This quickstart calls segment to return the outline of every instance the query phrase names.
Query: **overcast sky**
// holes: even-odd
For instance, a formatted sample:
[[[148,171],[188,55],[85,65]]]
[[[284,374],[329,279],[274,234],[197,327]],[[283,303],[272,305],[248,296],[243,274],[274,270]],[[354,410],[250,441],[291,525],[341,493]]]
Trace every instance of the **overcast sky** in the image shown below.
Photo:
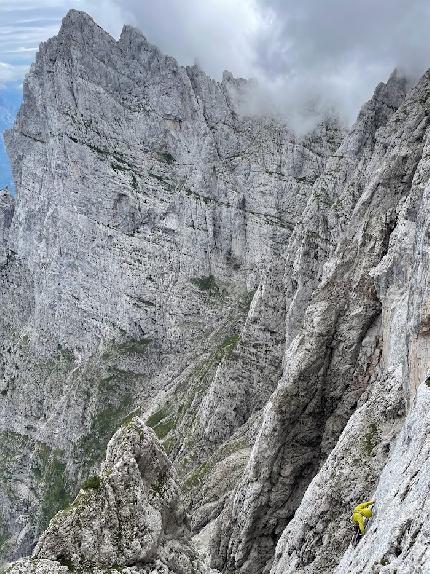
[[[370,96],[379,81],[385,81],[393,68],[397,66],[415,76],[430,66],[430,2],[425,0],[149,0],[16,0],[0,0],[0,83],[21,81],[33,58],[39,42],[55,34],[66,11],[72,7],[85,10],[113,35],[117,37],[124,23],[130,23],[140,28],[149,40],[184,64],[191,64],[197,60],[203,69],[218,79],[225,68],[240,76],[257,78],[270,94],[270,105],[289,110],[306,107],[318,110],[334,107],[350,122],[364,101]]]

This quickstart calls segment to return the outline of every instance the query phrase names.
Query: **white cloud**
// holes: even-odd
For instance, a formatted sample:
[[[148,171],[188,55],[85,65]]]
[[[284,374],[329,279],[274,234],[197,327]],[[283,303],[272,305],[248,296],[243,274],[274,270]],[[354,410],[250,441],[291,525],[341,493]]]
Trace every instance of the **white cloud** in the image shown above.
[[[328,109],[336,109],[347,124],[352,122],[361,106],[369,97],[378,83],[385,80],[396,66],[413,76],[422,73],[430,63],[430,6],[426,0],[362,0],[356,2],[340,0],[208,0],[201,2],[190,0],[114,0],[85,0],[89,11],[106,27],[117,34],[121,23],[127,21],[139,27],[150,41],[158,45],[164,52],[174,56],[182,63],[190,64],[196,57],[203,69],[218,79],[224,67],[236,74],[256,78],[263,89],[257,97],[264,106],[266,112],[281,111],[297,124],[311,111],[316,120]]]
[[[308,102],[315,102],[322,108],[335,106],[349,123],[353,120],[360,106],[371,94],[378,82],[385,80],[396,66],[412,77],[420,74],[430,65],[430,6],[426,0],[362,0],[356,2],[340,0],[258,0],[259,7],[266,18],[266,26],[261,28],[254,39],[256,74],[278,85],[278,99],[284,99],[285,105],[297,109]]]
[[[149,41],[158,46],[164,53],[174,56],[181,64],[190,65],[197,59],[202,68],[214,77],[220,78],[224,69],[228,69],[237,75],[252,75],[254,70],[252,41],[262,22],[261,15],[255,0],[207,0],[200,2],[188,0],[120,0],[84,0],[89,12],[104,27],[117,36],[123,23],[129,23],[141,29]]]
[[[0,62],[0,85],[10,82],[15,82],[20,81],[27,70],[27,66],[13,65],[4,62]]]
[[[4,52],[7,54],[16,54],[29,53],[33,53],[37,52],[38,48],[36,47],[18,47],[18,48]]]

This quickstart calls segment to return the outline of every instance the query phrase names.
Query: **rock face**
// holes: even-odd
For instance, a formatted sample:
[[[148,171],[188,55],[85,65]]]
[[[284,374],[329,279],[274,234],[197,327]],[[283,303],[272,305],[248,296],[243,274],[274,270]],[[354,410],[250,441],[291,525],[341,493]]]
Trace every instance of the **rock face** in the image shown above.
[[[87,16],[71,11],[57,37],[42,45],[25,87],[25,101],[14,128],[6,137],[19,189],[19,208],[13,224],[14,246],[35,276],[44,268],[44,297],[38,298],[36,316],[44,316],[38,328],[48,338],[53,335],[69,348],[79,348],[86,355],[103,341],[125,333],[133,337],[157,338],[165,351],[180,347],[182,352],[190,345],[184,332],[190,330],[187,318],[206,307],[197,297],[188,296],[191,278],[213,277],[237,290],[257,285],[259,264],[289,235],[305,204],[311,186],[324,167],[320,152],[336,149],[340,133],[335,128],[313,145],[297,144],[284,127],[271,120],[239,122],[229,92],[231,81],[228,76],[218,85],[196,68],[181,69],[173,59],[164,56],[136,30],[126,27],[117,43]],[[50,232],[49,238],[40,232],[40,218],[47,213]],[[196,325],[194,337],[208,329],[210,315],[202,326]],[[69,318],[60,333],[58,315]],[[203,289],[216,286],[205,282],[194,284]],[[83,273],[89,279],[86,288],[81,284]],[[26,165],[19,158],[25,148]],[[102,196],[93,194],[96,184]],[[59,287],[64,295],[57,301]]]
[[[154,572],[180,574],[209,571],[237,574],[423,572],[428,568],[425,494],[428,480],[428,378],[430,371],[429,318],[429,158],[430,74],[411,87],[397,72],[377,88],[347,135],[331,118],[301,140],[278,119],[243,116],[241,109],[253,86],[226,73],[218,84],[196,67],[184,68],[149,44],[140,32],[126,26],[117,43],[85,14],[71,10],[58,36],[43,44],[25,84],[24,104],[7,139],[18,191],[16,204],[4,193],[0,205],[1,368],[0,411],[0,549],[5,560],[33,554],[33,558],[16,561],[9,572],[60,573],[75,569],[100,573],[119,568],[130,574]],[[356,550],[351,549],[350,507],[375,495],[378,513]],[[190,541],[191,530],[205,550],[210,567],[198,558]]]
[[[291,293],[289,306],[283,375],[267,406],[263,422],[241,485],[219,527],[215,565],[222,556],[231,572],[251,572],[268,569],[277,539],[294,514],[306,488],[324,459],[333,447],[367,385],[374,383],[380,358],[380,329],[378,325],[382,305],[369,272],[384,258],[397,215],[397,205],[408,192],[422,151],[426,110],[417,105],[422,121],[412,123],[409,136],[416,149],[399,168],[399,147],[405,145],[406,134],[400,144],[395,129],[405,130],[405,125],[398,126],[395,114],[384,128],[374,118],[387,120],[393,110],[393,101],[400,103],[406,85],[394,76],[391,80],[396,97],[387,97],[387,89],[378,88],[373,101],[365,107],[351,133],[338,150],[360,150],[354,165],[347,153],[344,166],[334,171],[329,162],[326,172],[315,185],[303,223],[292,238],[291,263],[293,274],[286,281]],[[354,207],[342,202],[347,191],[350,205],[356,188],[363,190]],[[363,138],[363,125],[371,126],[376,130],[370,141]],[[345,181],[339,186],[338,173]],[[396,185],[397,175],[404,184]]]
[[[234,474],[239,475],[258,426],[247,421],[263,406],[276,385],[281,369],[283,337],[282,248],[300,217],[314,183],[341,140],[343,132],[332,119],[299,142],[283,123],[269,118],[241,118],[236,106],[249,84],[226,73],[221,84],[210,79],[197,67],[183,68],[146,41],[139,31],[126,26],[117,43],[86,15],[72,10],[65,19],[58,36],[42,44],[24,86],[24,101],[14,127],[6,136],[17,188],[17,203],[8,238],[9,257],[2,278],[0,433],[0,457],[6,470],[0,481],[2,555],[13,558],[29,552],[51,517],[74,497],[83,479],[97,470],[113,432],[131,411],[147,412],[186,482],[191,501],[203,466],[213,454],[219,464],[225,455],[214,452],[232,437],[224,452],[238,453]],[[237,415],[213,417],[212,405],[224,383],[230,387],[235,379],[249,400],[243,407],[239,395],[235,398]],[[252,375],[252,389],[243,382]],[[205,398],[201,416],[195,416]]]
[[[389,401],[396,405],[387,430],[384,418],[370,427],[368,415],[361,423],[362,440],[367,440],[373,458],[375,446],[389,448],[389,437],[393,438],[401,411],[399,400],[407,401],[419,382],[425,380],[428,370],[426,339],[420,334],[425,323],[426,296],[416,282],[415,268],[423,269],[423,253],[415,248],[421,241],[427,212],[425,191],[429,177],[426,148],[429,107],[429,78],[426,74],[376,134],[372,153],[358,176],[353,178],[353,190],[358,185],[362,192],[348,218],[343,219],[343,231],[322,270],[321,279],[308,300],[302,328],[287,347],[283,376],[266,409],[264,420],[241,484],[220,524],[213,553],[216,565],[233,572],[271,571],[274,544],[285,524],[289,523],[279,544],[272,572],[332,572],[346,543],[331,544],[328,533],[339,527],[342,534],[348,513],[344,503],[351,500],[352,476],[340,491],[342,463],[336,450],[342,450],[343,440],[349,442],[345,463],[352,474],[354,466],[370,466],[357,497],[370,497],[384,459],[375,460],[369,465],[356,439],[344,437],[332,453],[336,463],[329,459],[307,491],[297,511],[305,489],[326,454],[332,450],[344,425],[353,412],[366,386],[378,388],[383,380],[397,377],[401,382],[401,396],[388,384]],[[294,300],[287,314],[295,317]],[[415,350],[416,339],[421,340],[418,357]],[[330,508],[341,515],[332,517]],[[360,419],[360,409],[354,416]]]
[[[7,190],[2,190],[0,193],[0,266],[5,265],[7,261],[9,228],[10,229],[14,211],[14,199]]]
[[[277,546],[274,563],[271,572],[275,574],[310,572],[334,572],[341,553],[347,550],[352,538],[350,518],[350,509],[355,506],[355,501],[367,499],[374,490],[382,470],[386,463],[391,444],[402,422],[405,409],[401,377],[398,371],[377,383],[364,399],[363,403],[350,419],[337,444],[321,469],[308,488],[294,517],[285,529]],[[339,572],[349,572],[347,567]]]
[[[430,486],[430,445],[429,440],[430,422],[429,418],[430,392],[428,385],[422,384],[418,389],[414,403],[396,442],[388,463],[381,474],[375,494],[376,500],[382,501],[366,536],[366,544],[360,544],[352,553],[346,553],[335,572],[339,574],[346,572],[353,574],[376,572],[407,574],[428,572],[430,563],[430,533],[427,517],[429,510],[429,499],[427,494]]]
[[[176,574],[197,573],[201,571],[196,553],[191,544],[191,537],[172,466],[154,432],[136,418],[115,434],[108,446],[106,460],[102,467],[101,473],[88,479],[74,502],[54,518],[36,546],[33,557],[36,562],[54,573],[61,566],[67,566],[67,571],[79,570],[127,568],[137,572],[159,572]],[[23,562],[10,571],[20,571]],[[44,561],[51,561],[48,568]]]

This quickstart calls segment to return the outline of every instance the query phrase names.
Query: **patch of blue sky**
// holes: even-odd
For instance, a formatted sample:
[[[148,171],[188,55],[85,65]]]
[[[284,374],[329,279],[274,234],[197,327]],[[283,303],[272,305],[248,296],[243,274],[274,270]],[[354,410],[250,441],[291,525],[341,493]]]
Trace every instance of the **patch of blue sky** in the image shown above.
[[[0,188],[7,187],[15,194],[15,189],[9,159],[4,145],[3,136],[4,131],[12,126],[22,99],[22,91],[20,84],[16,85],[11,84],[0,88]]]

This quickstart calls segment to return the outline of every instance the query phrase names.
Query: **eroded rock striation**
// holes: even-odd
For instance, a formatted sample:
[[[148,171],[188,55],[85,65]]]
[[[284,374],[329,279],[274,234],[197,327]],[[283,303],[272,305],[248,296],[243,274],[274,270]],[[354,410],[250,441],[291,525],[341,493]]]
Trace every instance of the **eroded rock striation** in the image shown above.
[[[397,72],[377,88],[348,133],[331,117],[306,136],[298,139],[280,119],[244,115],[242,106],[254,86],[226,72],[221,82],[212,81],[196,66],[183,68],[127,25],[116,42],[84,13],[70,11],[58,35],[42,45],[25,83],[23,104],[7,140],[17,188],[16,202],[5,192],[0,197],[0,284],[2,296],[0,363],[0,550],[5,561],[33,554],[13,564],[10,573],[54,574],[68,571],[184,574],[211,572],[250,574],[373,572],[426,573],[428,533],[425,526],[427,378],[430,370],[428,287],[429,156],[430,75],[426,74],[413,86]],[[350,509],[357,501],[376,496],[377,514],[356,550],[351,549]],[[392,508],[404,503],[405,510],[397,515]]]

